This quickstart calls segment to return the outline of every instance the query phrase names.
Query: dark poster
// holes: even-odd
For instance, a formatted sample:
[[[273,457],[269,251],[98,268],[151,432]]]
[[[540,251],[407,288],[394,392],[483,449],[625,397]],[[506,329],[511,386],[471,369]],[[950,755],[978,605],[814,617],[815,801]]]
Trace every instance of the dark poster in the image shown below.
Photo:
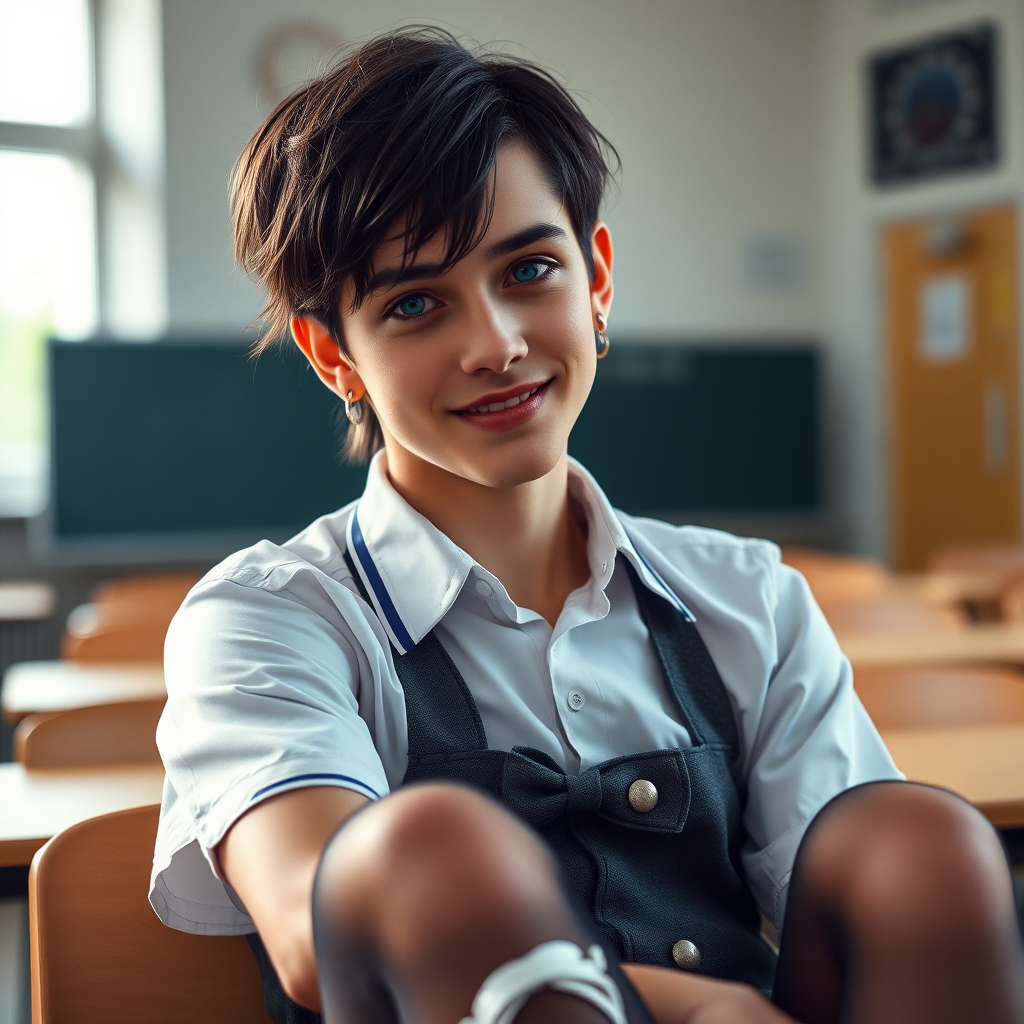
[[[951,173],[988,168],[995,164],[998,156],[995,59],[996,32],[991,25],[981,25],[876,56],[870,61],[871,175],[877,185],[921,180]]]

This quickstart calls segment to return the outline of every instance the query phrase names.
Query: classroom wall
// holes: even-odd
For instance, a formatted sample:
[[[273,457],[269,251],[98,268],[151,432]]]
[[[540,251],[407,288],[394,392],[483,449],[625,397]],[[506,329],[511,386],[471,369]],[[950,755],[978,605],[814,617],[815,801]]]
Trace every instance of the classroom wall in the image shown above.
[[[1023,0],[639,0],[630,4],[605,0],[381,0],[373,5],[344,0],[164,0],[168,324],[173,333],[234,332],[258,313],[260,295],[232,265],[226,198],[227,177],[236,154],[270,105],[259,95],[254,60],[269,33],[295,21],[324,26],[351,43],[408,21],[431,21],[484,42],[508,43],[560,73],[623,156],[621,189],[607,204],[617,255],[612,335],[713,339],[819,337],[825,348],[825,477],[831,541],[849,550],[885,556],[887,549],[885,386],[880,331],[876,232],[888,220],[1017,199],[1024,190]],[[876,50],[984,19],[1000,26],[1003,159],[996,170],[879,192],[867,180],[865,60]]]
[[[259,102],[254,60],[266,35],[288,21],[323,23],[351,42],[412,20],[439,23],[483,42],[507,41],[561,74],[623,156],[621,194],[609,201],[607,214],[616,242],[616,293],[612,333],[664,336],[758,337],[819,335],[823,321],[820,270],[820,141],[815,80],[818,0],[440,0],[297,0],[164,0],[168,318],[170,331],[184,333],[235,331],[258,313],[259,295],[232,266],[225,186],[234,157],[268,108]]]
[[[889,221],[1024,199],[1024,4],[1019,0],[823,0],[819,55],[823,118],[823,179],[824,333],[827,340],[830,472],[845,545],[851,550],[883,556],[888,551],[886,384],[880,324],[880,269],[876,253],[880,227]],[[866,111],[865,62],[869,54],[943,30],[983,21],[995,22],[1000,28],[1001,57],[1000,85],[1003,158],[993,171],[952,176],[933,183],[878,190],[868,184],[866,160]]]

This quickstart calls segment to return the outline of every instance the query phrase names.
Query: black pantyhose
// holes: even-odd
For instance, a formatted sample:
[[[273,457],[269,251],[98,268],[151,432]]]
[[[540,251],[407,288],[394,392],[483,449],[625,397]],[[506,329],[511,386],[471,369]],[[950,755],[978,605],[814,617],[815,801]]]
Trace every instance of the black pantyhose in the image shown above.
[[[333,838],[322,859],[314,891],[314,929],[325,1024],[397,1024],[398,1020],[427,1024],[456,1024],[468,1011],[483,981],[495,968],[552,939],[568,939],[584,948],[601,941],[592,925],[573,910],[560,885],[554,859],[526,826],[490,799],[451,785],[412,786],[358,813]],[[607,1024],[607,1019],[589,1003],[557,992],[543,992],[530,1000],[516,1019],[524,1024]],[[617,965],[615,952],[605,946],[609,969],[622,991],[630,1024],[653,1024],[650,1017]]]
[[[964,1024],[1024,1024],[1024,964],[1005,859],[994,831],[974,809],[949,793],[903,783],[877,783],[851,790],[832,801],[816,818],[802,844],[792,878],[773,1006],[752,990],[655,968],[628,969],[659,1024],[783,1024],[794,1020],[809,1024]],[[357,814],[327,845],[314,891],[314,926],[325,1024],[454,1024],[467,1014],[474,995],[491,970],[552,938],[570,939],[585,948],[595,941],[592,926],[577,914],[562,891],[554,861],[534,834],[493,801],[456,786],[411,786]],[[524,1024],[602,1024],[606,1019],[587,1003],[549,991],[531,999],[517,1019]],[[631,984],[614,965],[631,1024],[651,1021]]]
[[[902,783],[877,783],[849,790],[835,799],[816,817],[802,843],[791,882],[773,1002],[803,1024],[924,1024],[1007,1023],[1024,1021],[1024,966],[1009,871],[997,834],[972,806],[945,791]]]

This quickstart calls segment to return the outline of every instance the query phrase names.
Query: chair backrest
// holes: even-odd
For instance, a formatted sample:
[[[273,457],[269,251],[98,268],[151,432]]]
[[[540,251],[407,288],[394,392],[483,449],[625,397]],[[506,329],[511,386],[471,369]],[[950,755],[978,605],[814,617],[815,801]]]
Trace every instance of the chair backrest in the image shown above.
[[[101,606],[131,606],[137,608],[144,606],[148,609],[169,609],[172,615],[189,591],[201,577],[200,572],[167,572],[116,577],[101,581],[94,586],[90,594],[90,601]]]
[[[859,631],[884,632],[884,633],[941,631],[960,628],[967,625],[967,617],[960,609],[948,606],[940,606],[897,595],[885,595],[871,599],[840,602],[820,601],[823,612],[836,633]]]
[[[179,573],[123,577],[104,581],[93,587],[89,603],[75,608],[69,617],[62,643],[62,655],[65,659],[79,662],[162,661],[164,636],[171,619],[190,589],[200,578],[198,573]]]
[[[788,546],[783,548],[783,561],[804,575],[817,601],[824,604],[871,599],[883,595],[890,585],[891,576],[882,564],[872,559],[843,556],[813,549]]]
[[[1005,543],[977,543],[952,546],[939,550],[929,560],[928,565],[929,571],[958,573],[989,572],[1012,574],[1024,572],[1024,546]]]
[[[1001,621],[1019,623],[1024,622],[1024,570],[1011,576],[1005,581],[998,599],[998,614]]]
[[[855,687],[870,717],[880,731],[1014,723],[1024,721],[1024,675],[1008,669],[973,667],[859,668],[855,673]]]
[[[146,900],[158,817],[157,805],[113,813],[79,823],[52,838],[34,857],[29,881],[33,1024],[268,1024],[256,962],[243,936],[200,936],[170,929],[160,922]]]
[[[14,759],[29,769],[52,768],[80,768],[122,764],[142,764],[159,763],[160,759],[155,740],[155,730],[166,699],[132,701],[58,711],[30,714],[18,723],[13,737]]]

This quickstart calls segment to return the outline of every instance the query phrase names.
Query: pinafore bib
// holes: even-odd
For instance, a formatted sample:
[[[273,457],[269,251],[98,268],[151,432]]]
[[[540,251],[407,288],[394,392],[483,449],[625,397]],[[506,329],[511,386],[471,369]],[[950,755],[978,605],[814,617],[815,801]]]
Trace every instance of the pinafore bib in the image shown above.
[[[479,711],[463,678],[433,631],[404,655],[393,649],[393,661],[405,695],[408,729],[408,766],[403,782],[448,781],[480,789],[503,803],[544,838],[562,866],[567,885],[621,960],[678,969],[673,952],[690,965],[699,957],[698,972],[771,990],[776,955],[760,935],[760,915],[743,877],[739,856],[747,837],[742,822],[744,795],[738,729],[723,682],[697,628],[677,608],[642,584],[629,562],[624,562],[667,685],[693,743],[690,748],[655,750],[611,758],[573,776],[542,751],[518,746],[509,751],[489,749]],[[257,936],[250,937],[261,967],[268,1009],[278,1024],[313,1024],[319,1017],[287,1000]],[[365,601],[372,607],[347,552],[346,560]]]

